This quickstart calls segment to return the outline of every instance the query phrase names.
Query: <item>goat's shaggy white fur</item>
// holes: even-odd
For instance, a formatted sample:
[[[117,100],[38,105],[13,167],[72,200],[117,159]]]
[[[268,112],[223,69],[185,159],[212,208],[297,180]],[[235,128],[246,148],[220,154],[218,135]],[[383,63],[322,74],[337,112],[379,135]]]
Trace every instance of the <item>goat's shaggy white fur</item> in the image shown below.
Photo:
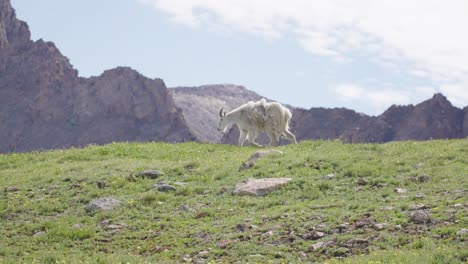
[[[238,143],[241,147],[247,139],[250,145],[261,146],[254,141],[260,132],[266,132],[270,140],[269,146],[276,146],[279,142],[281,136],[285,136],[290,141],[296,144],[296,138],[289,130],[289,121],[292,116],[291,111],[279,103],[275,102],[268,103],[265,99],[255,102],[251,101],[227,113],[221,109],[220,114],[220,121],[218,127],[218,131],[226,131],[227,126],[234,123],[238,125],[240,133]]]

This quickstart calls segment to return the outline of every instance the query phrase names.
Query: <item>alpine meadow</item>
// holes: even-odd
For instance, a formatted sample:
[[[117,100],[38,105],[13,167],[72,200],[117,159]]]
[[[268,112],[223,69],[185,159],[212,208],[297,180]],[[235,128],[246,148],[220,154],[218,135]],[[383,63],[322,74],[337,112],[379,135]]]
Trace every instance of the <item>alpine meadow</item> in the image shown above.
[[[0,262],[5,263],[288,263],[308,262],[335,263],[465,263],[468,259],[468,140],[435,140],[422,142],[394,142],[382,144],[344,144],[339,141],[303,141],[298,144],[277,147],[273,154],[260,157],[248,166],[244,165],[259,148],[197,143],[118,143],[74,149],[0,155],[1,198],[0,203]],[[252,179],[290,177],[289,183],[263,196],[241,196],[233,194],[234,187],[239,183]],[[92,202],[104,198],[117,202],[113,208],[93,208]]]

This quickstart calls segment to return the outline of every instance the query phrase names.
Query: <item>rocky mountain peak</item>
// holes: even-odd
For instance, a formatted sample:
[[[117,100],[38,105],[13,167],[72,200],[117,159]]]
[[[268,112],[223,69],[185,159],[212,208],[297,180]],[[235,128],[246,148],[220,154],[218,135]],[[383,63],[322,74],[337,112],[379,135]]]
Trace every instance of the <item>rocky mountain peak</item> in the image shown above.
[[[12,46],[18,46],[30,42],[30,38],[31,36],[28,25],[24,22],[17,19],[15,11],[11,5],[10,0],[0,0],[0,50]]]
[[[41,39],[34,42],[30,40],[30,34],[27,24],[17,19],[9,0],[0,0],[0,125],[0,153],[9,152],[19,152],[42,149],[66,148],[72,146],[83,146],[89,144],[104,144],[115,141],[161,141],[176,142],[196,139],[187,125],[181,112],[176,107],[162,79],[150,79],[127,67],[120,67],[106,71],[98,77],[80,78],[67,57],[63,56],[55,44]]]

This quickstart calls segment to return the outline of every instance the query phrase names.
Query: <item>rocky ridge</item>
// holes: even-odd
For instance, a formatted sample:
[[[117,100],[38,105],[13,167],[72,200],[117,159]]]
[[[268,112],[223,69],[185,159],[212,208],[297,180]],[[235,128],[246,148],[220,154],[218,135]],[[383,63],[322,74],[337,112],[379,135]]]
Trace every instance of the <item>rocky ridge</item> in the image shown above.
[[[91,144],[103,144],[115,141],[161,141],[176,142],[197,139],[186,124],[181,112],[175,105],[162,79],[150,79],[129,68],[121,67],[106,71],[100,76],[89,78],[81,78],[65,56],[64,57],[53,43],[41,40],[31,41],[27,24],[17,19],[9,0],[0,0],[0,121],[1,125],[0,130],[0,153],[29,151],[33,150],[61,148]]]

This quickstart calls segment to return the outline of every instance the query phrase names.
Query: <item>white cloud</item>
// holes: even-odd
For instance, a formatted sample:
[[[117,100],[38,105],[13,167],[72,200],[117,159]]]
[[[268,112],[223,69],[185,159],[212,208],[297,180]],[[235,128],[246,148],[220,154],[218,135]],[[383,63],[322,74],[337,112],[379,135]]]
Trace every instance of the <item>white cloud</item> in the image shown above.
[[[295,37],[297,41],[306,50],[316,55],[329,56],[339,61],[343,61],[355,51],[365,52],[371,55],[380,65],[416,76],[430,79],[436,84],[445,85],[444,90],[451,93],[451,99],[467,106],[468,100],[461,84],[468,84],[468,36],[465,32],[468,24],[468,0],[414,0],[410,1],[400,0],[381,0],[377,1],[365,0],[291,0],[287,1],[269,0],[139,0],[169,14],[175,22],[193,27],[223,28],[231,31],[262,36],[269,38],[280,38],[286,35]],[[446,88],[453,84],[459,88]]]
[[[468,101],[468,83],[460,83],[458,84],[447,84],[442,86],[441,89],[442,93],[446,95],[447,97],[453,104],[458,105],[462,105],[466,106]]]
[[[373,114],[379,114],[394,104],[399,105],[406,105],[415,102],[420,102],[429,98],[437,91],[431,87],[414,87],[403,89],[397,89],[386,87],[379,89],[372,89],[359,85],[346,83],[337,85],[334,89],[335,94],[338,96],[338,99],[346,103],[351,103],[371,106]]]

